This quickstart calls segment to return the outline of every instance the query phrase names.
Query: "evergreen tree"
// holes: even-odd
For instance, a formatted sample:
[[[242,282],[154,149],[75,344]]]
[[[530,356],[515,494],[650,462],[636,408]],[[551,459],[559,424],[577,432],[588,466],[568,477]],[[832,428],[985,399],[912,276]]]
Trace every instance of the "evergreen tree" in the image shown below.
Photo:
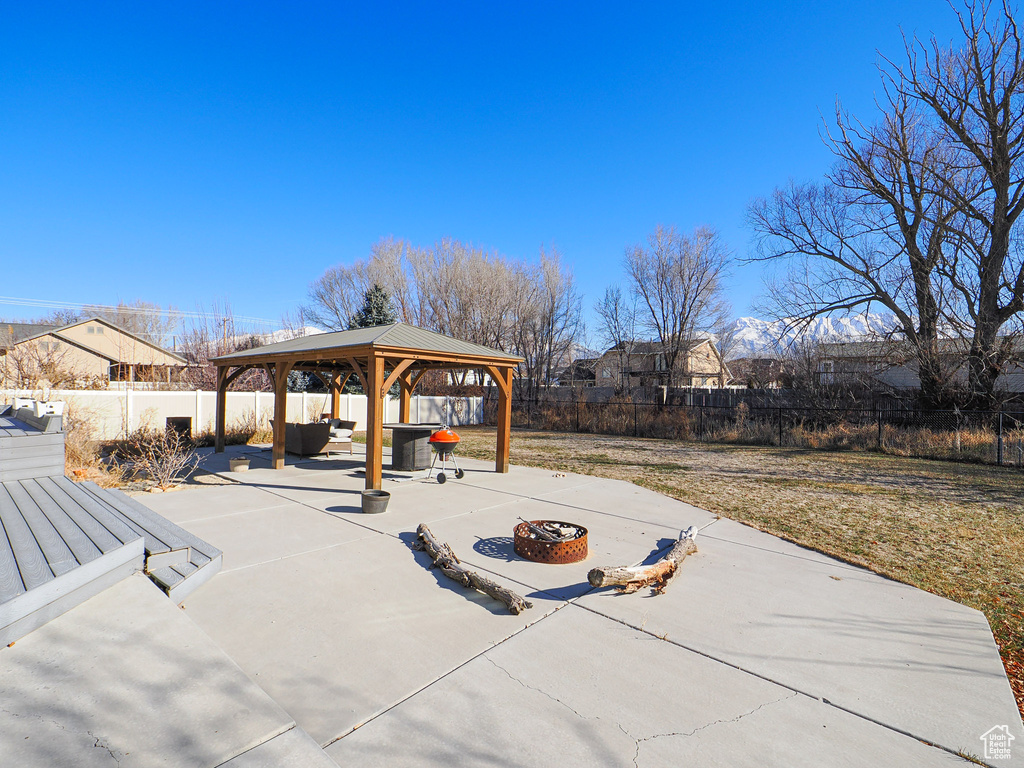
[[[389,295],[380,285],[375,283],[364,295],[364,304],[349,320],[348,328],[351,329],[372,327],[391,324],[397,322],[397,313]]]

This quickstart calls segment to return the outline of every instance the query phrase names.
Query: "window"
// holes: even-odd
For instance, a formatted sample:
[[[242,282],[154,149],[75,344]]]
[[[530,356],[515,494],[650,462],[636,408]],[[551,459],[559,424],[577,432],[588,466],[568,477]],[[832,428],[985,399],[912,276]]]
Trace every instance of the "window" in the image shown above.
[[[99,335],[103,335],[105,330],[103,326],[97,326],[96,329],[96,333]]]
[[[611,378],[611,374],[610,369],[606,368],[602,368],[602,378]]]
[[[94,334],[96,330],[93,326],[88,326],[86,330],[87,334]]]

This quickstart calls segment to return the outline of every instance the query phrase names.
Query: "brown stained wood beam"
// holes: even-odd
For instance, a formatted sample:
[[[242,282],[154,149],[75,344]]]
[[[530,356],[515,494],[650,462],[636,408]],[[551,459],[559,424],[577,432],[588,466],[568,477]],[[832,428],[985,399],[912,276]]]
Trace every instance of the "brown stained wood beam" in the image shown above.
[[[511,377],[510,375],[507,385],[501,368],[494,366],[485,366],[485,370],[489,373],[498,385],[501,393],[507,397],[511,397]],[[505,370],[511,371],[511,367]]]
[[[357,375],[365,393],[366,393],[369,398],[370,390],[368,387],[367,378],[359,364],[354,358],[347,358],[347,361]],[[383,364],[383,360],[381,359],[381,364]]]
[[[499,401],[497,413],[496,458],[496,473],[508,473],[509,469],[511,417],[511,391],[512,369],[508,368],[503,371],[499,371]]]
[[[412,360],[403,360],[396,365],[392,370],[390,374],[381,386],[380,392],[382,399],[394,383],[396,379],[412,365],[414,361]]]
[[[340,399],[341,393],[345,385],[353,373],[349,370],[343,377],[338,373],[334,374],[332,382],[331,393],[331,398],[332,402],[331,409],[331,418],[335,419],[339,418],[340,406]]]
[[[427,368],[421,368],[411,379],[409,386],[410,396],[422,378],[427,371]]]
[[[289,364],[279,364],[274,366],[274,374],[273,378],[275,398],[274,403],[274,414],[272,464],[272,469],[283,469],[285,465],[285,445],[287,398],[287,377],[293,367]]]
[[[367,370],[369,387],[367,391],[366,465],[365,486],[367,490],[381,488],[382,476],[383,400],[379,386],[384,380],[384,358],[376,357],[370,360]]]
[[[332,385],[331,381],[324,377],[319,369],[312,371],[313,375],[322,382],[329,392]]]
[[[399,423],[409,423],[411,412],[411,398],[410,371],[406,370],[400,377],[400,400],[399,404],[400,408],[399,419]]]
[[[217,371],[217,380],[215,426],[215,453],[223,453],[225,449],[226,411],[226,395],[228,383],[227,367],[218,366]]]
[[[251,369],[255,366],[248,365],[244,365],[239,367],[229,375],[227,376],[226,381],[226,386],[230,386],[241,374]]]

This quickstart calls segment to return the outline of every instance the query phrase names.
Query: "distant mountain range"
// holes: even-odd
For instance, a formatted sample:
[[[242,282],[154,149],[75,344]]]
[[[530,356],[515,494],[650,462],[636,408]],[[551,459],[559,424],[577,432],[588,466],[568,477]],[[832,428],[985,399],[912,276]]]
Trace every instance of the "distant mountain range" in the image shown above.
[[[838,318],[828,317],[817,318],[801,331],[787,327],[787,321],[769,321],[747,317],[736,319],[731,330],[736,340],[727,354],[728,359],[747,357],[769,357],[783,353],[795,343],[801,341],[844,341],[878,337],[891,331],[895,324],[894,316],[874,313],[864,313],[859,315]]]

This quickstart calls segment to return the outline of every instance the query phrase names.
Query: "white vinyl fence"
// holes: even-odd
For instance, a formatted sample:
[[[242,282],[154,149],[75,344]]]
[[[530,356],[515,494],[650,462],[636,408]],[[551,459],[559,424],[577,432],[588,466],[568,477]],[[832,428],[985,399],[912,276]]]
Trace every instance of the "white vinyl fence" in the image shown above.
[[[105,440],[118,439],[141,427],[165,427],[168,418],[189,418],[193,435],[214,431],[216,412],[216,393],[211,391],[159,391],[51,390],[47,392],[36,390],[0,390],[2,404],[10,404],[15,396],[66,402],[70,417],[88,419],[94,426],[96,439]],[[483,416],[482,398],[412,396],[409,420],[418,423],[441,423],[453,426],[481,423]],[[274,394],[269,392],[227,392],[226,429],[254,423],[259,426],[268,426],[274,410]],[[286,419],[290,422],[316,422],[322,414],[331,412],[329,395],[322,393],[288,393]],[[341,394],[338,418],[356,421],[356,431],[366,430],[366,395]],[[399,400],[385,397],[385,423],[399,421]]]

